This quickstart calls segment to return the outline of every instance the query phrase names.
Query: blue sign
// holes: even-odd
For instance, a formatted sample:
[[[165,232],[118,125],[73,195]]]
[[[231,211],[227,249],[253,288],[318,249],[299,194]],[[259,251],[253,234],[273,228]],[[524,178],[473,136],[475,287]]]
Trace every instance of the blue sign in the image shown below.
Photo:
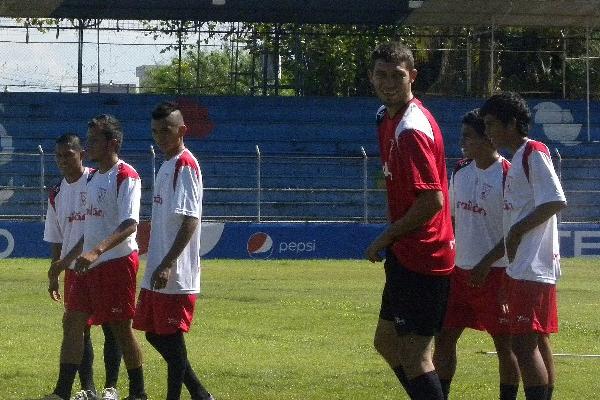
[[[385,224],[335,223],[202,223],[201,254],[202,258],[251,259],[362,259],[366,248],[375,237],[385,229]],[[16,257],[41,258],[49,258],[50,248],[48,243],[43,242],[43,222],[0,221],[0,258]],[[562,257],[587,256],[600,256],[600,224],[565,224],[560,224],[559,233]],[[148,237],[148,222],[140,224],[138,237],[142,254],[146,252]]]

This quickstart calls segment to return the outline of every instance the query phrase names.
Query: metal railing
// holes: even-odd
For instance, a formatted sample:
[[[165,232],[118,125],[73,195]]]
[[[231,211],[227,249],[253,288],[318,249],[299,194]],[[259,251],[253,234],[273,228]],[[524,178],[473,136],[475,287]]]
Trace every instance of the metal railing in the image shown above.
[[[224,221],[333,221],[370,223],[386,221],[386,197],[384,180],[378,157],[369,157],[364,147],[360,147],[360,153],[355,156],[308,156],[296,154],[278,155],[265,154],[257,144],[253,155],[198,155],[205,184],[203,212],[205,220]],[[36,153],[0,153],[0,219],[44,219],[47,205],[47,188],[61,180],[53,158],[48,156],[39,145]],[[553,159],[559,178],[563,179],[569,206],[562,214],[562,222],[600,222],[600,201],[596,200],[600,183],[600,159],[563,159],[555,149]],[[156,163],[162,160],[151,145],[146,153],[123,153],[122,158],[134,166],[142,176],[142,218],[149,218],[151,213],[151,200],[156,174]],[[448,170],[451,171],[456,159],[448,158]]]

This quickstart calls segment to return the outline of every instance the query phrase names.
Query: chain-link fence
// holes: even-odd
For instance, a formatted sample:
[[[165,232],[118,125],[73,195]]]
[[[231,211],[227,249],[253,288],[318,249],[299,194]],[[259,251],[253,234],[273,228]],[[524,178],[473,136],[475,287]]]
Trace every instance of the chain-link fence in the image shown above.
[[[54,22],[50,20],[39,22],[0,19],[0,86],[5,91],[59,91],[192,94],[199,95],[301,95],[362,96],[371,94],[367,75],[370,51],[376,42],[399,37],[413,48],[420,74],[415,87],[416,93],[445,96],[486,96],[494,90],[515,90],[532,97],[582,99],[589,93],[592,99],[600,99],[600,31],[582,29],[526,28],[446,28],[387,26],[357,26],[273,24],[214,24],[189,21],[117,21],[79,20]]]

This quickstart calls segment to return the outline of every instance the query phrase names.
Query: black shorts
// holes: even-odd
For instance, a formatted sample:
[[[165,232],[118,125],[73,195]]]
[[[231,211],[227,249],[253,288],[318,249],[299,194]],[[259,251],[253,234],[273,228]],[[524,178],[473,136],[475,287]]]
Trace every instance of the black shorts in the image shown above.
[[[399,334],[414,334],[422,336],[433,336],[440,332],[445,317],[450,285],[449,276],[435,276],[422,274],[411,271],[400,265],[392,252],[388,251],[384,265],[386,276],[386,281],[382,296],[382,302],[379,317],[384,320],[393,321]]]

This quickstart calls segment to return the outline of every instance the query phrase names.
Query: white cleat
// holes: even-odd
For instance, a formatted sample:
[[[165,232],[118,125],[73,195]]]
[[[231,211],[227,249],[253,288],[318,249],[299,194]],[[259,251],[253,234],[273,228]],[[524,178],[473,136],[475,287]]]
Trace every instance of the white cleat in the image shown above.
[[[90,390],[82,390],[78,392],[72,397],[71,396],[71,400],[97,400],[97,398],[96,393]]]
[[[115,388],[111,387],[103,389],[103,390],[98,400],[119,400],[119,397],[118,392]]]

